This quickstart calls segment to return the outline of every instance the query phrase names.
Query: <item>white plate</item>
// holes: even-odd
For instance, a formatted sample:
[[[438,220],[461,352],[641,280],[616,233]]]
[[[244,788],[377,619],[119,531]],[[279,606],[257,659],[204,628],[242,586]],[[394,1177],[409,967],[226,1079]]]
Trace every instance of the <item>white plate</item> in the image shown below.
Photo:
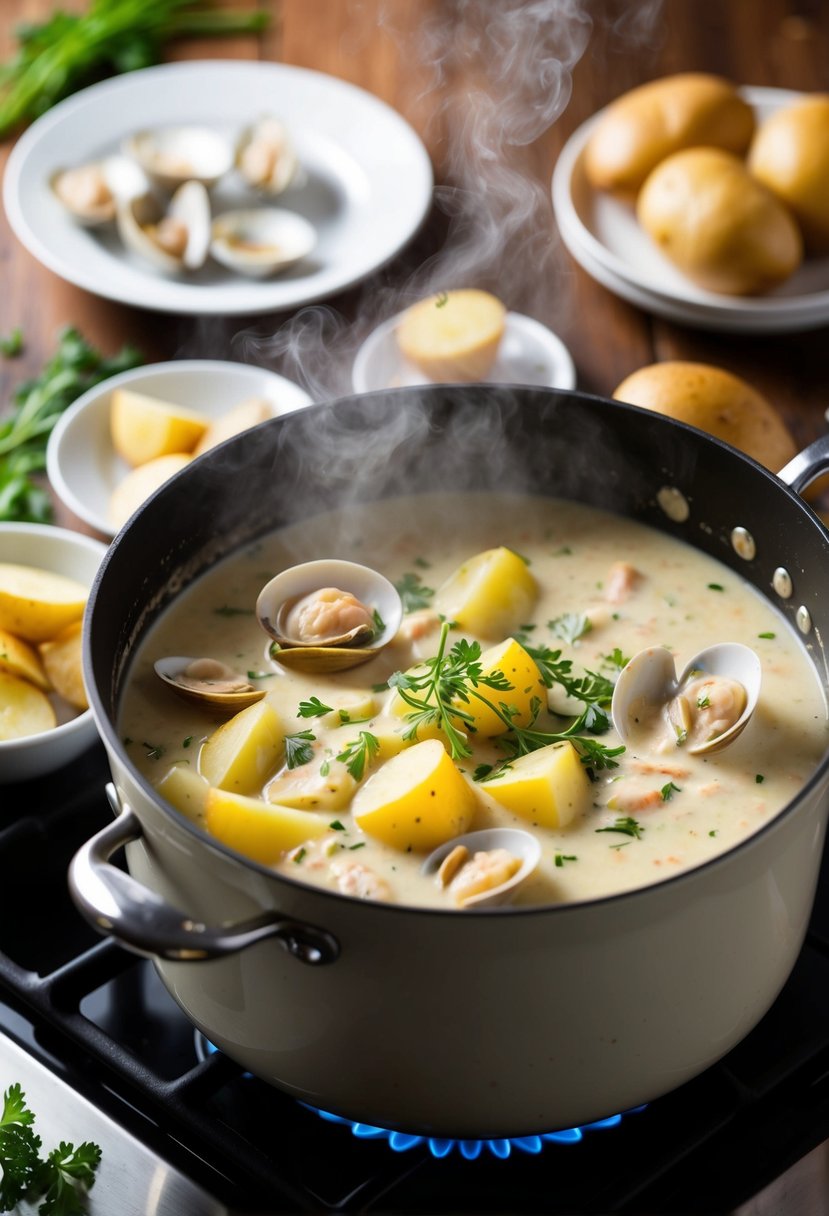
[[[576,385],[576,372],[572,359],[566,347],[554,333],[538,322],[526,316],[510,312],[506,318],[505,330],[495,362],[488,378],[489,382],[539,385],[570,389]],[[429,384],[429,380],[402,356],[394,334],[402,317],[402,312],[388,320],[374,330],[358,351],[352,370],[352,382],[356,393],[395,387]]]
[[[696,286],[662,255],[636,221],[632,206],[611,194],[595,190],[588,182],[584,165],[584,152],[590,133],[602,116],[601,111],[577,129],[567,142],[558,159],[552,181],[553,204],[562,239],[572,255],[590,275],[614,293],[655,314],[708,329],[745,332],[785,332],[822,326],[829,322],[829,258],[808,260],[784,283],[759,298],[718,295]],[[754,107],[760,120],[803,95],[786,90],[748,87],[740,91]]]
[[[411,127],[389,106],[359,88],[320,73],[282,64],[230,61],[172,63],[127,74],[90,87],[58,104],[27,129],[10,154],[4,180],[4,205],[15,235],[38,260],[63,278],[99,296],[142,307],[182,314],[249,314],[293,308],[347,288],[393,257],[418,228],[432,200],[433,174],[427,152]],[[280,116],[296,144],[306,181],[280,195],[278,204],[302,214],[316,228],[318,241],[311,255],[276,278],[251,282],[212,262],[189,278],[167,277],[124,250],[114,231],[105,236],[75,225],[53,195],[48,182],[54,170],[87,162],[119,149],[122,137],[140,128],[175,123],[204,122],[232,136],[265,112]],[[215,210],[226,210],[252,198],[233,173],[214,190]]]
[[[116,533],[109,519],[109,503],[112,492],[130,469],[112,447],[109,422],[111,393],[120,385],[196,411],[214,419],[247,398],[260,396],[272,404],[275,416],[310,405],[312,399],[294,383],[266,370],[239,363],[207,360],[184,360],[138,367],[114,376],[87,391],[61,416],[49,438],[47,449],[47,475],[56,494],[76,516],[109,538]]]

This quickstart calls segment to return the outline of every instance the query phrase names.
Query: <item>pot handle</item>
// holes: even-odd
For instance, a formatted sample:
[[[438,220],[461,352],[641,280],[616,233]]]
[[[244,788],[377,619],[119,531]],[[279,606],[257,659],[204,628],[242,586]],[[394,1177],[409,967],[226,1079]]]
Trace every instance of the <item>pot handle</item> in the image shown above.
[[[232,926],[210,926],[193,920],[125,872],[110,863],[109,858],[122,846],[142,837],[141,824],[131,807],[121,803],[113,784],[108,784],[105,791],[117,818],[83,845],[73,858],[69,870],[70,892],[81,913],[98,931],[112,936],[123,946],[138,954],[178,961],[198,961],[231,955],[267,938],[276,938],[293,957],[306,964],[319,965],[335,962],[340,952],[339,942],[330,933],[308,924],[287,920],[272,912]]]
[[[829,435],[823,435],[799,453],[779,471],[778,477],[799,495],[819,476],[829,470]]]

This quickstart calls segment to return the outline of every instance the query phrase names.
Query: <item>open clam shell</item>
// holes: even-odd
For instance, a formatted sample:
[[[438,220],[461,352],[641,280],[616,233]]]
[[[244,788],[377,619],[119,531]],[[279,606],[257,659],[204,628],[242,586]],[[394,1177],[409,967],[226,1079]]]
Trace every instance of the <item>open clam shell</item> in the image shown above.
[[[234,156],[232,144],[225,136],[209,127],[196,125],[174,125],[138,131],[124,140],[123,151],[137,162],[154,185],[165,191],[174,191],[185,182],[197,181],[206,187],[211,187],[232,168]]]
[[[264,698],[265,691],[254,687],[247,680],[228,669],[221,671],[223,664],[216,664],[211,668],[206,665],[213,661],[183,656],[169,656],[158,660],[153,665],[156,675],[179,696],[188,701],[213,711],[224,711],[232,714]],[[228,684],[238,684],[231,689]]]
[[[344,670],[369,660],[392,641],[400,626],[403,613],[400,597],[393,584],[378,572],[357,563],[332,559],[321,559],[292,567],[278,574],[264,586],[257,599],[256,612],[260,625],[276,642],[273,655],[282,665],[317,671]],[[292,611],[304,599],[330,587],[354,597],[373,617],[371,625],[361,623],[320,636],[298,636],[294,630]]]
[[[119,202],[145,192],[147,188],[147,180],[141,169],[134,162],[123,156],[111,156],[98,161],[56,170],[50,177],[50,188],[62,206],[75,222],[83,227],[94,228],[115,220]]]
[[[276,274],[304,258],[316,245],[316,232],[312,225],[299,215],[283,209],[265,208],[227,211],[219,215],[213,220],[210,245],[210,252],[215,260],[238,273],[255,278],[265,278]]]
[[[237,143],[235,157],[236,167],[246,184],[271,196],[281,193],[296,179],[299,171],[299,161],[293,144],[283,123],[273,115],[265,115],[244,130]]]
[[[456,837],[435,849],[425,860],[421,868],[422,874],[438,876],[445,862],[455,850],[461,848],[467,851],[470,859],[477,853],[487,853],[497,850],[503,850],[520,860],[520,866],[506,881],[463,899],[462,906],[466,908],[481,908],[497,906],[509,902],[520,885],[528,879],[536,869],[541,857],[541,847],[537,837],[521,829],[507,828],[494,828],[474,831]]]
[[[166,208],[155,194],[145,193],[126,200],[117,209],[118,230],[125,245],[165,273],[172,274],[200,268],[207,258],[210,239],[210,203],[205,187],[197,181],[188,181],[177,190]]]
[[[634,747],[643,737],[642,724],[663,707],[666,712],[696,676],[720,677],[741,685],[745,693],[745,702],[740,713],[729,727],[700,742],[689,743],[686,749],[690,755],[712,754],[731,744],[744,730],[757,706],[761,682],[761,665],[758,656],[748,647],[739,643],[719,643],[693,656],[677,678],[673,654],[664,647],[650,647],[636,654],[621,672],[615,686],[611,708],[613,723],[623,742]],[[683,724],[678,722],[674,724],[678,734],[682,732]]]

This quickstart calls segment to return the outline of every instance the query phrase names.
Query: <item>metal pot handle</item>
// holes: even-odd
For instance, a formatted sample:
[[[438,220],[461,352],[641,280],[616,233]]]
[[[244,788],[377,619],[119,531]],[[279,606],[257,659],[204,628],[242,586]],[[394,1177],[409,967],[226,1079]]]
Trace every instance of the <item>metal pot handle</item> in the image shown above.
[[[329,933],[314,926],[281,918],[276,913],[268,914],[231,926],[210,926],[193,920],[122,870],[110,864],[109,859],[121,846],[141,838],[142,830],[138,818],[129,806],[121,803],[113,785],[108,783],[106,793],[117,818],[85,843],[73,858],[69,870],[70,892],[80,911],[95,929],[113,937],[122,945],[138,954],[178,961],[199,961],[233,954],[265,939],[276,938],[293,957],[312,966],[334,962],[340,954],[339,942]]]
[[[799,495],[819,476],[829,470],[829,434],[820,437],[798,454],[779,471],[778,477]]]

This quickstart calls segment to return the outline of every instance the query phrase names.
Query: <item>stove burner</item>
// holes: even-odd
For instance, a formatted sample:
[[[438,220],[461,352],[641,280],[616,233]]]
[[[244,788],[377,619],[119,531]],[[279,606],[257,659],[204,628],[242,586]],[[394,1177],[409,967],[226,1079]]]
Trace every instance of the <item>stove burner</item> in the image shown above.
[[[326,1121],[349,1127],[353,1135],[359,1139],[387,1139],[390,1148],[399,1154],[425,1144],[434,1158],[446,1158],[456,1147],[463,1158],[474,1161],[486,1150],[495,1157],[504,1160],[510,1157],[514,1150],[533,1155],[541,1153],[545,1143],[572,1144],[580,1142],[585,1132],[610,1128],[620,1124],[624,1116],[644,1111],[645,1106],[640,1106],[620,1114],[573,1128],[532,1136],[479,1140],[424,1137],[356,1122],[304,1104]]]

